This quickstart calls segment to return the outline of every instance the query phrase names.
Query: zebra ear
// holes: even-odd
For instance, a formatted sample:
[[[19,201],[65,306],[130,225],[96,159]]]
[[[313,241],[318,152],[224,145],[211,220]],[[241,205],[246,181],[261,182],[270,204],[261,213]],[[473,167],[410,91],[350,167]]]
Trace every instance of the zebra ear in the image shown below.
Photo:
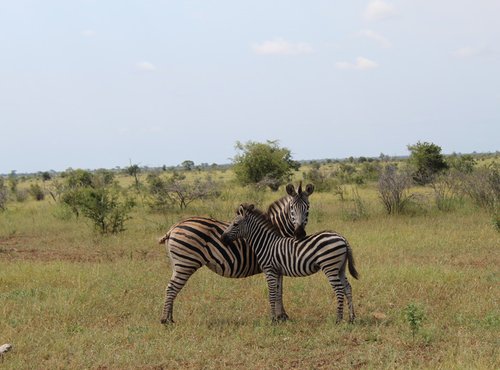
[[[251,211],[253,210],[255,206],[252,204],[246,203],[244,203],[239,206],[238,211],[239,214],[245,214],[246,211]]]
[[[296,196],[297,194],[296,192],[293,184],[289,183],[286,187],[286,192],[291,196]]]
[[[308,196],[312,194],[314,191],[314,185],[312,184],[307,184],[306,187],[305,192]]]

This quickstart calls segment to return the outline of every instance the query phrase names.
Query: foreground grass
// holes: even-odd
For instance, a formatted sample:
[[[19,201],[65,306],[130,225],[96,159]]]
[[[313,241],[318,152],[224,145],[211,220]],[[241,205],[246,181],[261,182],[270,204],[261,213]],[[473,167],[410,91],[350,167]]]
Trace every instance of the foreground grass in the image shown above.
[[[63,220],[51,204],[28,204],[0,215],[0,343],[12,343],[15,349],[5,355],[0,367],[12,369],[31,368],[329,368],[499,368],[500,292],[498,269],[500,258],[498,253],[499,235],[489,224],[489,216],[478,211],[466,209],[451,213],[430,213],[414,216],[387,217],[380,213],[354,223],[341,218],[341,205],[328,195],[316,194],[311,199],[311,220],[308,232],[332,228],[347,236],[353,247],[361,280],[351,280],[358,318],[354,325],[335,325],[335,299],[323,274],[305,278],[285,278],[285,304],[292,321],[274,326],[268,318],[267,290],[263,275],[238,280],[222,278],[205,269],[196,272],[176,301],[174,309],[175,325],[164,327],[159,324],[165,286],[170,274],[170,267],[162,247],[156,245],[156,239],[167,225],[183,215],[177,214],[162,218],[138,212],[125,234],[106,238],[95,236],[89,226],[77,220]],[[236,200],[229,196],[224,204],[199,206],[195,212],[230,219]],[[404,313],[408,304],[416,304],[426,315],[414,338]],[[267,204],[267,194],[260,202]],[[234,198],[244,199],[244,193]]]

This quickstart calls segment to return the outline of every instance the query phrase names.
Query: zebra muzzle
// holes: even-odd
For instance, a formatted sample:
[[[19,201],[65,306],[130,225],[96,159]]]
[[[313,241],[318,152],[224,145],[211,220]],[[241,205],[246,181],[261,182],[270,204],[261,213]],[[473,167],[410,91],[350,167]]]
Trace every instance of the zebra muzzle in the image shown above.
[[[228,234],[224,233],[223,233],[221,237],[222,242],[226,244],[229,244],[231,241],[231,239]]]
[[[294,237],[297,239],[301,239],[305,237],[306,235],[305,229],[302,225],[298,227],[294,230]]]

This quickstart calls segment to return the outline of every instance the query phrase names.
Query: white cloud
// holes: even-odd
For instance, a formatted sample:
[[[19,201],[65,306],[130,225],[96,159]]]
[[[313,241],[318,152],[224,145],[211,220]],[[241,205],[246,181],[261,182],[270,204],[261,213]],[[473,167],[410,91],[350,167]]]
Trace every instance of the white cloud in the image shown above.
[[[95,31],[91,29],[89,29],[81,31],[81,35],[85,37],[93,37],[97,35],[96,31]]]
[[[383,36],[371,30],[365,29],[366,30],[361,30],[359,33],[360,36],[365,37],[374,41],[381,46],[385,48],[390,48],[392,45],[390,41],[388,40]]]
[[[145,61],[144,61],[136,64],[136,68],[142,71],[155,71],[156,69],[156,68],[152,63]]]
[[[303,42],[293,43],[285,40],[281,38],[277,38],[273,40],[268,40],[258,44],[254,44],[252,48],[255,53],[261,55],[292,55],[309,54],[315,51],[314,50],[311,45]]]
[[[345,62],[347,61],[338,62],[335,64],[336,68],[341,69],[368,70],[378,68],[378,63],[369,59],[362,57],[357,57],[355,61],[356,62]]]
[[[475,48],[468,46],[457,49],[453,54],[454,56],[458,58],[468,58],[477,56],[482,55],[483,51],[481,48]]]
[[[369,3],[365,10],[363,15],[366,20],[374,21],[383,20],[395,16],[396,12],[394,6],[391,5],[382,0],[374,0]]]

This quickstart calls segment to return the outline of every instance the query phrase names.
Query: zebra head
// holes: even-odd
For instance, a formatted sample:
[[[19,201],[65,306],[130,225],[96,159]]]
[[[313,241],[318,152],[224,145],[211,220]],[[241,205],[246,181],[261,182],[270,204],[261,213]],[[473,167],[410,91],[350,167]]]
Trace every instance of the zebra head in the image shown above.
[[[289,204],[289,217],[294,229],[294,236],[299,239],[304,238],[306,235],[305,228],[307,224],[308,220],[309,208],[309,201],[308,197],[312,194],[314,190],[314,186],[311,184],[306,185],[305,190],[302,190],[302,183],[300,183],[296,192],[293,184],[289,184],[285,187],[288,194],[291,198]]]
[[[226,229],[223,233],[221,238],[224,243],[228,243],[237,239],[243,239],[248,234],[246,218],[245,217],[248,211],[254,211],[254,204],[242,204],[237,208],[236,216],[231,223]]]

